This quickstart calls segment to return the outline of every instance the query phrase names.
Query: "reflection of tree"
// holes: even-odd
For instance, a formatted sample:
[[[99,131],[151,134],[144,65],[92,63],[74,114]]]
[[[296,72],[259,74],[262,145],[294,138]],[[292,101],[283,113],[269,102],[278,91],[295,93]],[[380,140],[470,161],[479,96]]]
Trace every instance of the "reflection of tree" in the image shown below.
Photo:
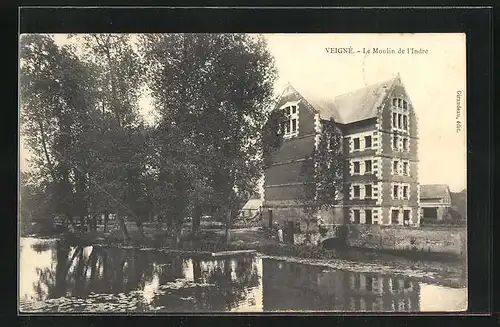
[[[72,248],[64,244],[58,243],[52,258],[56,265],[38,270],[38,278],[34,285],[35,291],[39,299],[50,298],[57,298],[67,296],[85,298],[91,293],[101,294],[116,293],[127,293],[133,290],[142,290],[147,282],[151,282],[156,274],[158,285],[167,284],[186,277],[184,272],[183,259],[178,257],[169,257],[152,253],[129,251],[122,249],[97,247],[87,248],[78,247]],[[206,282],[216,285],[212,287],[181,287],[177,289],[168,289],[164,292],[160,292],[153,297],[151,306],[164,306],[170,311],[227,311],[237,306],[248,297],[248,289],[259,285],[259,278],[255,258],[240,257],[232,260],[226,259],[205,261],[198,259],[192,259],[193,278],[195,282]]]
[[[38,296],[38,300],[41,300],[46,297],[51,298],[57,298],[65,295],[65,290],[66,278],[69,266],[68,261],[69,254],[71,250],[69,246],[61,242],[57,242],[52,258],[56,263],[55,273],[49,266],[42,269],[37,269],[37,273],[39,278],[34,285],[35,292]],[[47,293],[43,292],[44,287],[47,288]]]
[[[57,244],[55,259],[56,263],[54,272],[49,266],[38,270],[38,279],[33,286],[40,300],[46,297],[51,298],[57,298],[67,295],[79,297],[85,297],[90,293],[119,293],[143,288],[146,281],[152,280],[153,272],[153,265],[147,256],[143,256],[120,249],[108,249],[93,247],[90,254],[86,259],[83,247],[76,247],[72,254],[70,247],[63,244]],[[43,289],[47,289],[46,294]]]
[[[207,309],[220,311],[224,311],[232,309],[238,306],[241,302],[245,300],[247,296],[248,289],[259,285],[259,278],[257,269],[254,264],[256,257],[241,257],[241,258],[230,260],[227,259],[214,261],[213,269],[206,272],[207,276],[207,282],[217,285],[208,295],[206,299]],[[232,276],[233,271],[235,275],[234,280]],[[234,265],[234,272],[233,269],[233,263]]]
[[[152,301],[152,306],[165,306],[170,311],[180,312],[193,311],[227,311],[237,306],[248,297],[247,292],[249,288],[259,285],[259,278],[255,258],[241,258],[231,262],[233,260],[214,260],[208,261],[195,258],[192,261],[192,265],[194,281],[198,283],[203,282],[215,285],[210,287],[203,286],[168,289],[162,294],[157,294]],[[182,271],[182,260],[171,259],[170,265],[162,266],[160,273],[160,284],[166,284],[166,282],[171,282],[178,278]],[[233,272],[236,278],[233,278]]]
[[[159,265],[158,272],[159,280],[159,284],[165,284],[176,280],[182,278],[184,278],[183,261],[181,257],[164,257],[157,261]]]

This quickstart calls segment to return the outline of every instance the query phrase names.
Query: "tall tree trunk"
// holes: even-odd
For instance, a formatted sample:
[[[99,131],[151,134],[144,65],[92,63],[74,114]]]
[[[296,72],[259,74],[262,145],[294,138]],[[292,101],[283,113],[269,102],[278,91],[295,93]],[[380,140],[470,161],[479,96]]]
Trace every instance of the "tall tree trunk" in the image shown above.
[[[95,214],[91,216],[91,230],[93,231],[97,231],[97,215]]]
[[[120,225],[120,228],[122,232],[123,238],[124,241],[128,241],[130,240],[130,236],[127,229],[124,218],[123,217],[121,214],[117,213],[117,215],[116,213],[117,219]]]
[[[199,231],[202,213],[202,209],[200,205],[196,204],[194,208],[192,220],[192,232],[196,234]]]
[[[138,229],[140,236],[144,236],[144,232],[143,228],[142,221],[137,220],[136,223],[136,225]]]
[[[47,147],[46,134],[44,130],[43,123],[41,120],[37,120],[40,130],[42,147],[49,170],[49,172],[51,176],[54,183],[58,182],[57,181],[56,175],[54,170],[54,166],[50,158],[50,156]]]
[[[109,212],[107,211],[104,212],[103,231],[105,233],[107,233],[108,222],[109,218]]]
[[[82,233],[86,231],[86,227],[85,216],[81,214],[79,217],[80,225],[80,232]]]

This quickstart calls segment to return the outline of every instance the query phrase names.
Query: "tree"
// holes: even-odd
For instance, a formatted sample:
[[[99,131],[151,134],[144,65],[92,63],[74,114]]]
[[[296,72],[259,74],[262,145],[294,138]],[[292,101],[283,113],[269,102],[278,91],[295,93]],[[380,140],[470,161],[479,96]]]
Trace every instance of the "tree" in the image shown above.
[[[269,112],[268,117],[262,131],[263,160],[265,166],[268,167],[272,164],[272,156],[273,152],[277,150],[281,147],[283,143],[283,139],[284,131],[283,125],[285,122],[285,113],[281,110],[273,110]]]
[[[175,204],[173,218],[177,223],[182,221],[192,201],[196,201],[197,197],[188,198],[192,189],[202,185],[211,189],[211,201],[219,209],[217,215],[227,217],[226,226],[230,227],[230,210],[239,194],[249,193],[255,186],[262,170],[260,133],[265,119],[265,109],[270,103],[276,72],[273,61],[263,38],[239,34],[155,34],[141,36],[140,44],[148,70],[148,84],[160,117],[158,128],[158,137],[161,141],[159,153],[159,184],[161,188],[170,183],[175,191],[163,193],[163,203]]]
[[[86,142],[92,130],[90,119],[95,103],[92,68],[78,60],[73,48],[67,46],[58,48],[51,37],[44,35],[23,35],[20,46],[21,62],[20,85],[21,123],[22,134],[33,157],[30,165],[40,185],[44,184],[48,199],[53,200],[53,214],[63,215],[70,224],[74,224],[73,216],[85,217],[86,205],[85,191],[87,187],[87,162],[84,155],[88,150]]]
[[[53,203],[56,203],[51,198],[50,185],[43,181],[41,183],[37,183],[32,178],[31,174],[25,172],[21,172],[20,177],[20,226],[22,235],[34,232],[32,228],[32,223],[36,224],[43,229],[50,229],[53,225],[53,211],[54,213]],[[40,229],[35,230],[40,232]]]
[[[338,203],[338,195],[342,191],[343,181],[342,135],[340,130],[332,118],[328,121],[322,121],[322,128],[317,145],[309,159],[305,161],[301,173],[304,179],[304,185],[297,197],[297,201],[302,207],[304,211],[304,216],[302,219],[306,225],[306,240],[309,240],[310,232],[309,228],[310,224],[316,221],[316,216],[319,210],[326,209],[332,209],[334,205]]]
[[[147,217],[144,190],[145,161],[147,156],[146,136],[148,133],[139,114],[139,100],[141,86],[143,82],[143,71],[138,55],[133,48],[130,35],[122,34],[92,34],[80,37],[83,45],[83,58],[97,66],[100,72],[98,81],[99,85],[99,96],[101,109],[100,122],[100,132],[98,144],[94,144],[97,157],[94,168],[95,172],[94,207],[105,214],[106,221],[109,211],[114,211],[117,215],[125,240],[129,240],[129,234],[124,221],[124,215],[131,217],[137,224],[142,233],[142,223]]]

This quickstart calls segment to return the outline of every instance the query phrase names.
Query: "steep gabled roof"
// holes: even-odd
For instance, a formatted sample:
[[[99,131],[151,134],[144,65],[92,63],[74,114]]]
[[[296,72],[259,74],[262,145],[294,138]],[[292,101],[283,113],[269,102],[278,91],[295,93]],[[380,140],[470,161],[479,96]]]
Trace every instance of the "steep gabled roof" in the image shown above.
[[[357,90],[335,97],[328,95],[319,94],[302,89],[298,89],[294,86],[289,85],[311,105],[320,114],[323,119],[327,119],[334,118],[338,123],[347,124],[376,117],[378,113],[378,107],[396,80],[400,82],[399,74],[388,80],[367,86]]]
[[[248,210],[259,209],[260,206],[262,206],[262,202],[264,202],[260,199],[251,199],[243,206],[242,210]]]
[[[438,199],[446,197],[446,196],[450,194],[448,185],[444,184],[431,184],[427,185],[421,185],[420,188],[420,198],[423,199]]]
[[[391,87],[395,79],[394,77],[392,79],[370,85],[352,92],[335,97],[333,104],[334,107],[340,116],[336,120],[341,123],[346,124],[367,119],[376,117],[378,113],[378,107]]]

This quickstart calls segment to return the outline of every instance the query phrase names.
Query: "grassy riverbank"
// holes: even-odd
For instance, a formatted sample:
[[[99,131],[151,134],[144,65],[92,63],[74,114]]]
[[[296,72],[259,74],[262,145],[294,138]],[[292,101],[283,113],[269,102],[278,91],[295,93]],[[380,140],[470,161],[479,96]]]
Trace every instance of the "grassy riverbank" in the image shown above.
[[[255,250],[260,253],[271,256],[316,260],[346,260],[356,262],[364,262],[378,264],[396,265],[402,268],[419,266],[423,269],[435,271],[444,271],[453,270],[453,275],[461,275],[466,266],[461,259],[451,255],[409,251],[389,251],[354,248],[339,250],[329,250],[307,245],[279,244],[269,232],[255,227],[251,228],[232,229],[229,244],[225,240],[224,230],[218,229],[202,229],[196,236],[191,233],[188,225],[183,232],[180,244],[175,244],[175,237],[167,234],[155,226],[146,224],[143,228],[144,232],[142,236],[133,224],[128,224],[130,239],[127,243],[123,241],[123,236],[119,229],[112,226],[106,234],[100,229],[77,236],[72,234],[58,235],[72,245],[91,245],[112,246],[124,248],[159,250],[165,252],[171,251],[191,253],[195,251],[204,253],[211,252],[246,250]]]

